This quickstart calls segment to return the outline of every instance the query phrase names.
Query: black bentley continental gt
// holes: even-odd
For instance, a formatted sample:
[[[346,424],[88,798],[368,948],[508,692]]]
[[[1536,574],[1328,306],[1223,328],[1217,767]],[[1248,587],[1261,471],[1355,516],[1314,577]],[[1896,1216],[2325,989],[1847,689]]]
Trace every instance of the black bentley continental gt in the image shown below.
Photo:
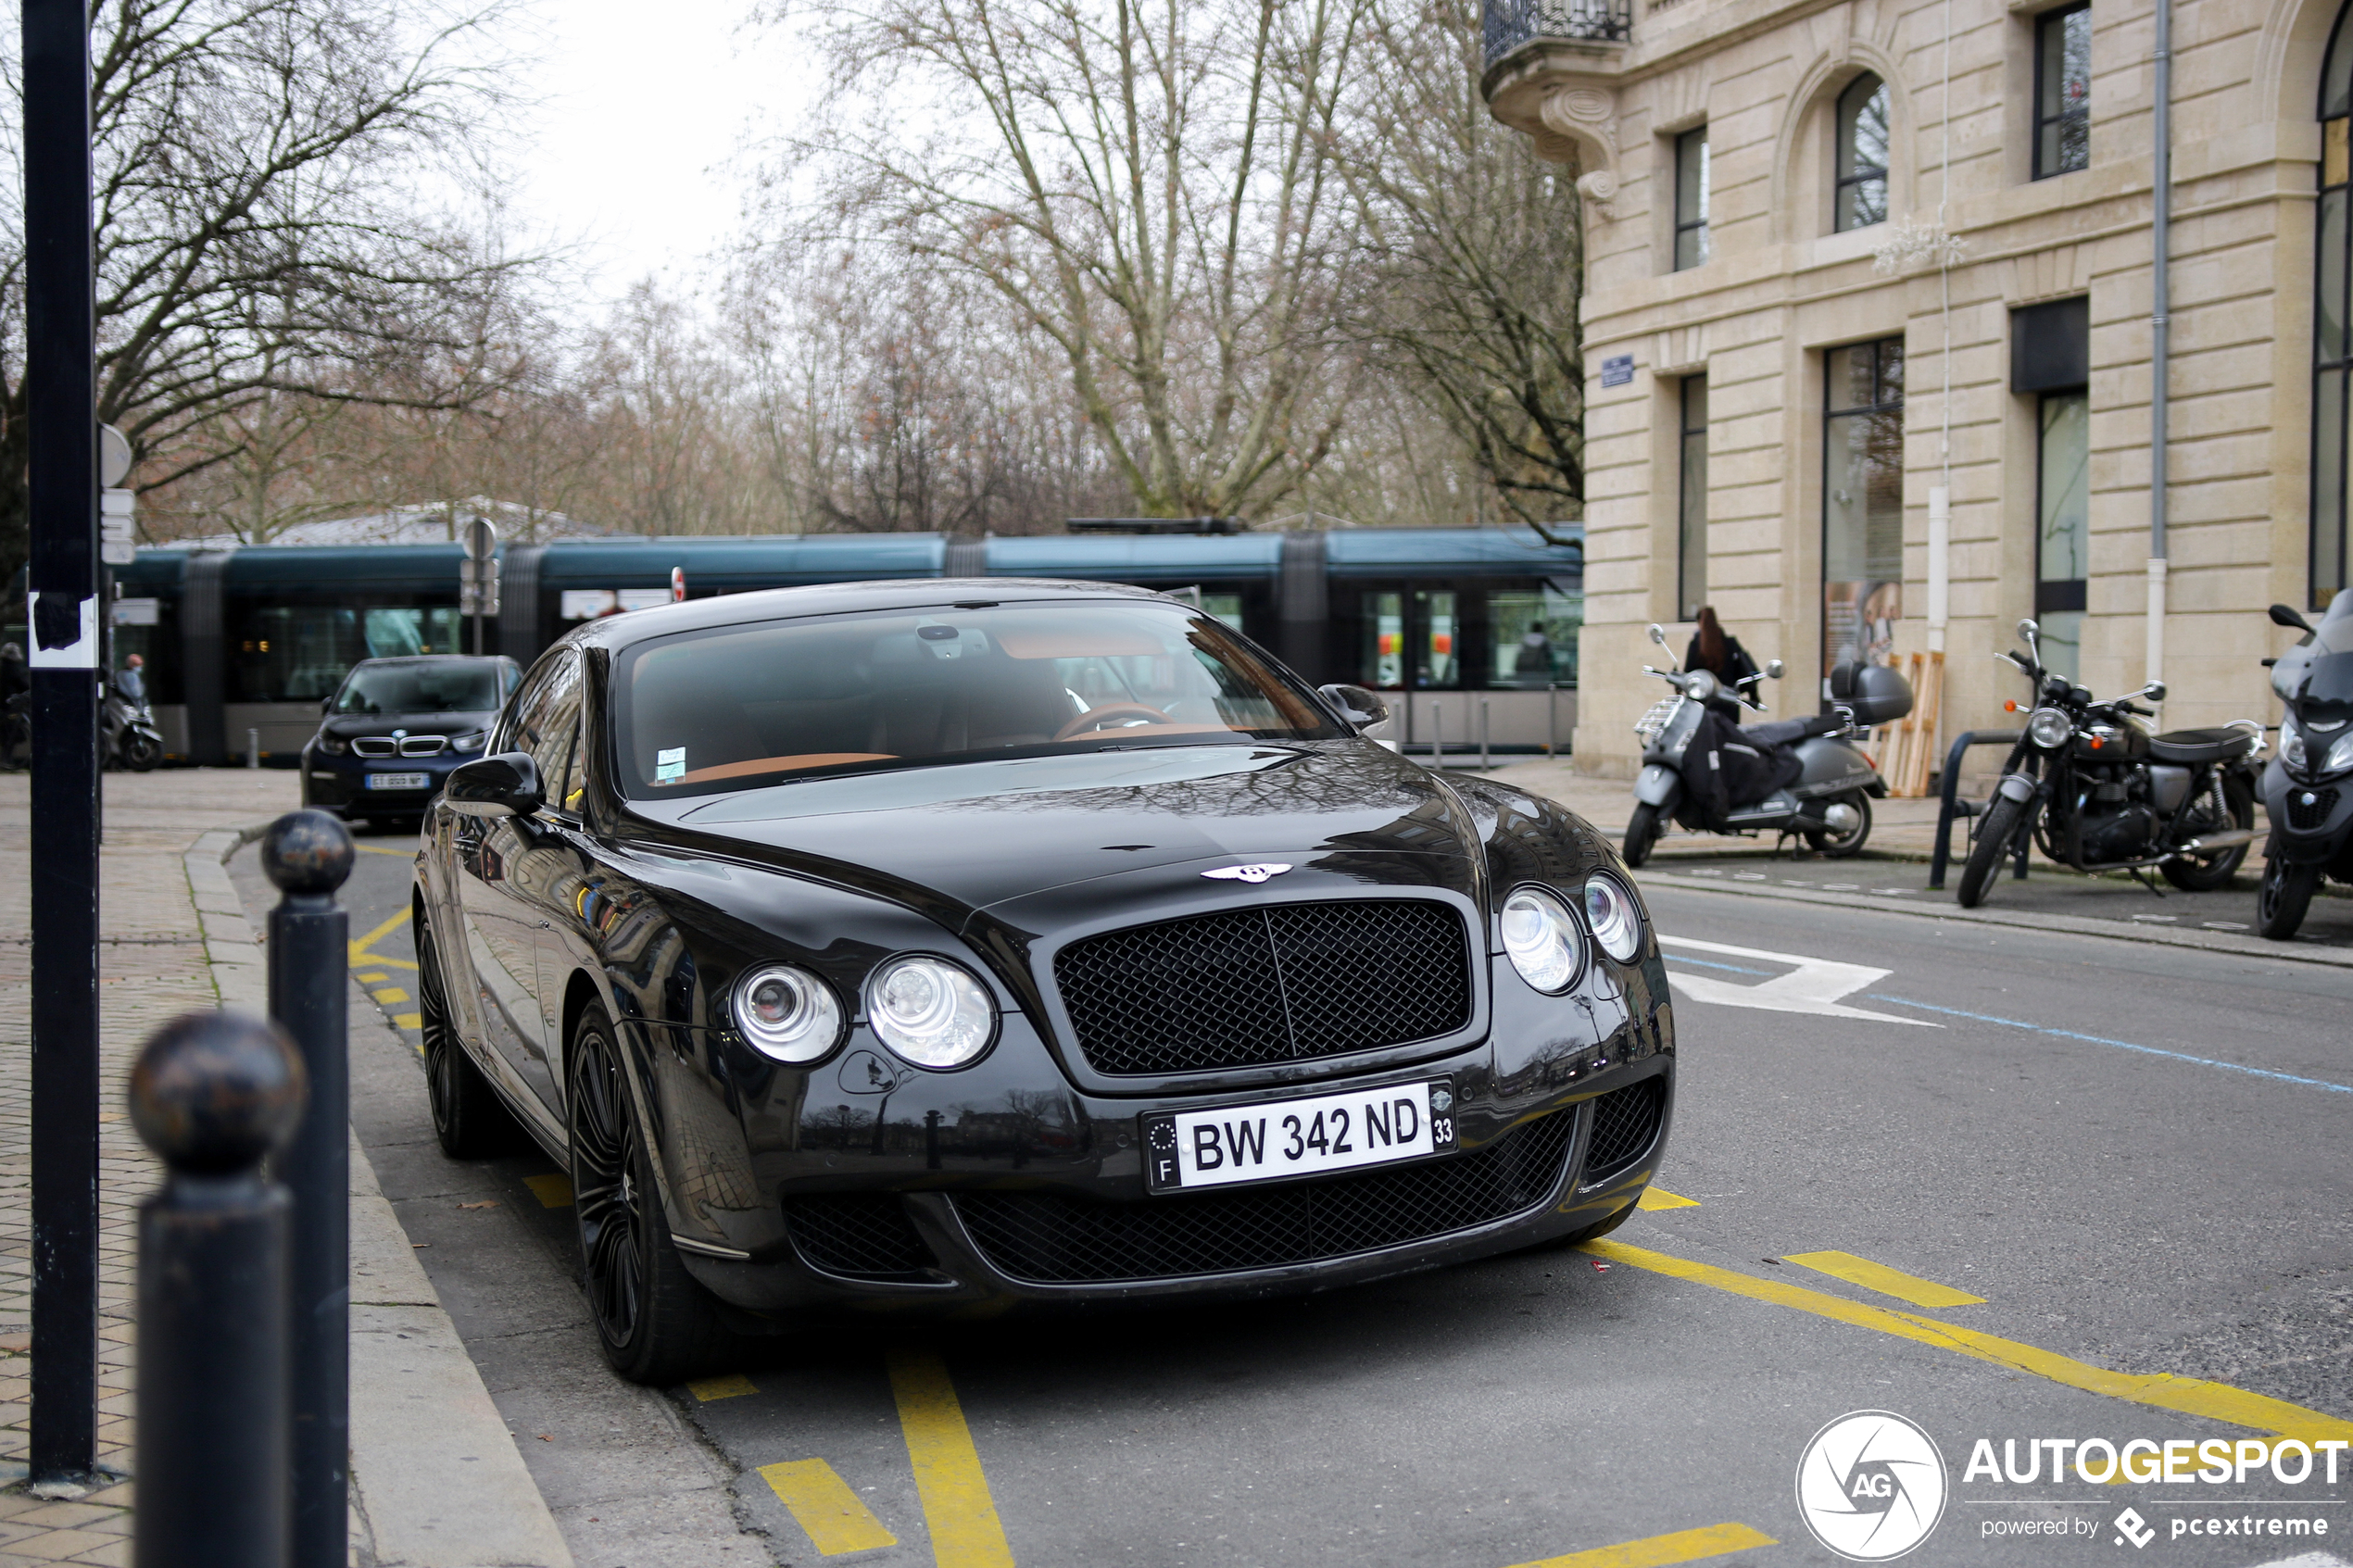
[[[957,1310],[1252,1296],[1319,1289],[1609,1231],[1631,1212],[1663,1150],[1674,1097],[1669,990],[1643,908],[1613,848],[1578,817],[1514,788],[1434,773],[1363,736],[1387,720],[1379,698],[1355,686],[1309,687],[1224,624],[1162,595],[1087,583],[952,580],[801,588],[711,598],[587,623],[542,656],[505,707],[484,756],[456,769],[425,821],[415,899],[423,1031],[435,1128],[452,1157],[493,1152],[516,1119],[572,1175],[585,1277],[605,1351],[627,1377],[675,1381],[738,1333],[783,1326],[806,1309]]]

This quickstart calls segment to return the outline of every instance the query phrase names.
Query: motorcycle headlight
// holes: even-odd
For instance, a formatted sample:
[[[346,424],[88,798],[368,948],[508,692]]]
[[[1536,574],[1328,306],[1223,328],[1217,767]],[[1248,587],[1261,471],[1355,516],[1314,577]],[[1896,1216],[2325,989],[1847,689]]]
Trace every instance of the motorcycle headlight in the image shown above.
[[[2027,726],[2028,736],[2034,745],[2044,749],[2056,749],[2065,745],[2073,734],[2073,724],[2068,714],[2055,708],[2038,708],[2030,716]]]
[[[472,753],[481,750],[487,742],[488,732],[484,730],[456,736],[450,741],[450,749],[457,753]]]
[[[817,1060],[832,1050],[841,1035],[841,1009],[833,990],[814,975],[797,968],[778,965],[751,970],[738,981],[733,995],[733,1010],[737,1028],[756,1049],[778,1061],[803,1063]]]
[[[1619,962],[1630,961],[1641,947],[1642,922],[1639,908],[1630,891],[1611,875],[1598,874],[1589,878],[1584,888],[1586,922],[1596,943],[1606,955]]]
[[[333,734],[322,732],[318,737],[319,747],[324,753],[331,755],[346,755],[349,750],[349,744],[347,740]]]
[[[2281,729],[2280,756],[2288,767],[2303,769],[2308,762],[2308,752],[2302,734],[2292,722],[2284,722]]]
[[[1720,683],[1710,671],[1702,670],[1687,673],[1685,681],[1685,695],[1695,701],[1704,703],[1716,697],[1720,690]]]
[[[916,1066],[938,1070],[959,1068],[975,1060],[989,1047],[995,1031],[996,1011],[986,987],[966,970],[943,959],[917,956],[893,960],[876,970],[867,982],[866,996],[869,1022],[877,1036],[894,1052]]]
[[[2331,773],[2353,767],[2353,731],[2334,740],[2320,771]]]
[[[1579,924],[1563,900],[1549,889],[1525,885],[1513,891],[1504,902],[1500,926],[1504,951],[1519,975],[1533,988],[1550,995],[1567,990],[1579,975],[1583,960],[1583,937]]]

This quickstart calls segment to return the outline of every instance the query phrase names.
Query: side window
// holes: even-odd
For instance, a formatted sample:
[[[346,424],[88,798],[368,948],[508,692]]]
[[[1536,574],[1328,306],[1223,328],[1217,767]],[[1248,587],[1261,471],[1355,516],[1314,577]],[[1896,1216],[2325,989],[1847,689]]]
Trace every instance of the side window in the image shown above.
[[[501,733],[500,750],[528,752],[535,759],[547,800],[559,804],[564,798],[581,699],[578,659],[569,652],[547,670],[534,676],[519,695]]]

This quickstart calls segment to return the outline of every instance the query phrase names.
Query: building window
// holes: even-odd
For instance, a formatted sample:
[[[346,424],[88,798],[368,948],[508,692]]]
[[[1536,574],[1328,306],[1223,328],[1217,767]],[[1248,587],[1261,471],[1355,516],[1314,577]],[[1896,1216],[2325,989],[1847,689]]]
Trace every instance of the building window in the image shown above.
[[[2347,456],[2348,370],[2353,369],[2353,344],[2348,343],[2347,279],[2353,275],[2353,235],[2348,234],[2348,127],[2353,118],[2353,6],[2347,6],[2335,23],[2323,72],[2320,114],[2323,130],[2317,234],[2312,464],[2312,497],[2309,512],[2309,604],[2318,609],[2347,583]]]
[[[1823,570],[1822,672],[1850,659],[1885,664],[1892,660],[1894,632],[1902,613],[1903,343],[1899,337],[1831,350],[1827,357]]]
[[[1686,377],[1680,383],[1678,619],[1687,621],[1696,620],[1700,607],[1706,602],[1707,554],[1707,388],[1705,375]]]
[[[1837,160],[1835,230],[1843,232],[1883,222],[1888,215],[1889,99],[1884,82],[1870,73],[1858,76],[1841,94],[1836,105]]]
[[[2080,678],[2089,546],[2088,497],[2088,395],[2082,390],[2043,395],[2039,402],[2037,464],[2037,513],[2035,614],[2041,628],[2041,645],[2046,668],[2072,682]]]
[[[1674,270],[1684,270],[1704,263],[1709,256],[1708,208],[1709,161],[1706,128],[1703,126],[1676,137],[1676,197],[1674,247]]]
[[[2091,15],[2088,3],[2068,6],[2043,16],[2036,21],[2034,178],[2039,179],[2084,169],[2089,163],[2088,100],[2090,82]]]

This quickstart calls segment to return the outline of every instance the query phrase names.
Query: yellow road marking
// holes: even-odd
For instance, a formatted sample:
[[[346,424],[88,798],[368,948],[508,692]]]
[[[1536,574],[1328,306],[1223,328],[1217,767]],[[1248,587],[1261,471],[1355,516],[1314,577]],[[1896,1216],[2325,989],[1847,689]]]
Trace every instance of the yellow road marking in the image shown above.
[[[2299,1439],[2353,1438],[2353,1422],[2221,1384],[2168,1374],[2137,1374],[2114,1372],[2037,1348],[1943,1322],[1856,1302],[1824,1293],[1604,1239],[1587,1243],[1584,1250],[1606,1260],[1938,1348],[2093,1393]]]
[[[363,984],[378,984],[390,980],[389,974],[382,972],[371,972],[358,974],[357,978]]]
[[[759,1472],[795,1517],[820,1553],[828,1556],[896,1545],[897,1539],[824,1459],[813,1459],[763,1465]]]
[[[1778,1544],[1777,1540],[1740,1523],[1726,1523],[1712,1526],[1673,1533],[1573,1553],[1525,1564],[1519,1568],[1662,1568],[1718,1555]]]
[[[1802,1254],[1782,1254],[1782,1261],[1797,1264],[1829,1275],[1922,1307],[1945,1308],[1983,1303],[1985,1298],[1904,1273],[1843,1251],[1827,1250]]]
[[[406,991],[396,986],[372,992],[374,999],[382,1004],[390,1005],[407,1001],[410,998]]]
[[[573,1201],[573,1194],[568,1176],[562,1173],[548,1173],[524,1178],[524,1184],[547,1209],[559,1209],[571,1206]]]
[[[361,936],[349,942],[349,960],[355,966],[363,963],[384,962],[388,963],[396,961],[377,957],[370,952],[374,943],[409,922],[412,911],[405,907],[401,911]]]
[[[413,1031],[422,1029],[422,1012],[405,1012],[392,1015],[392,1020],[397,1028]]]
[[[736,1374],[690,1382],[687,1386],[689,1391],[698,1400],[705,1402],[758,1393],[754,1385],[744,1374]]]
[[[1638,1201],[1637,1208],[1644,1212],[1700,1206],[1699,1200],[1689,1198],[1653,1185],[1645,1189]]]
[[[355,844],[354,847],[359,851],[388,855],[405,859],[413,859],[416,853],[414,849],[396,849],[369,845]]]
[[[954,1387],[937,1353],[928,1350],[893,1350],[887,1357],[888,1371],[937,1568],[1013,1568],[1013,1560]]]

